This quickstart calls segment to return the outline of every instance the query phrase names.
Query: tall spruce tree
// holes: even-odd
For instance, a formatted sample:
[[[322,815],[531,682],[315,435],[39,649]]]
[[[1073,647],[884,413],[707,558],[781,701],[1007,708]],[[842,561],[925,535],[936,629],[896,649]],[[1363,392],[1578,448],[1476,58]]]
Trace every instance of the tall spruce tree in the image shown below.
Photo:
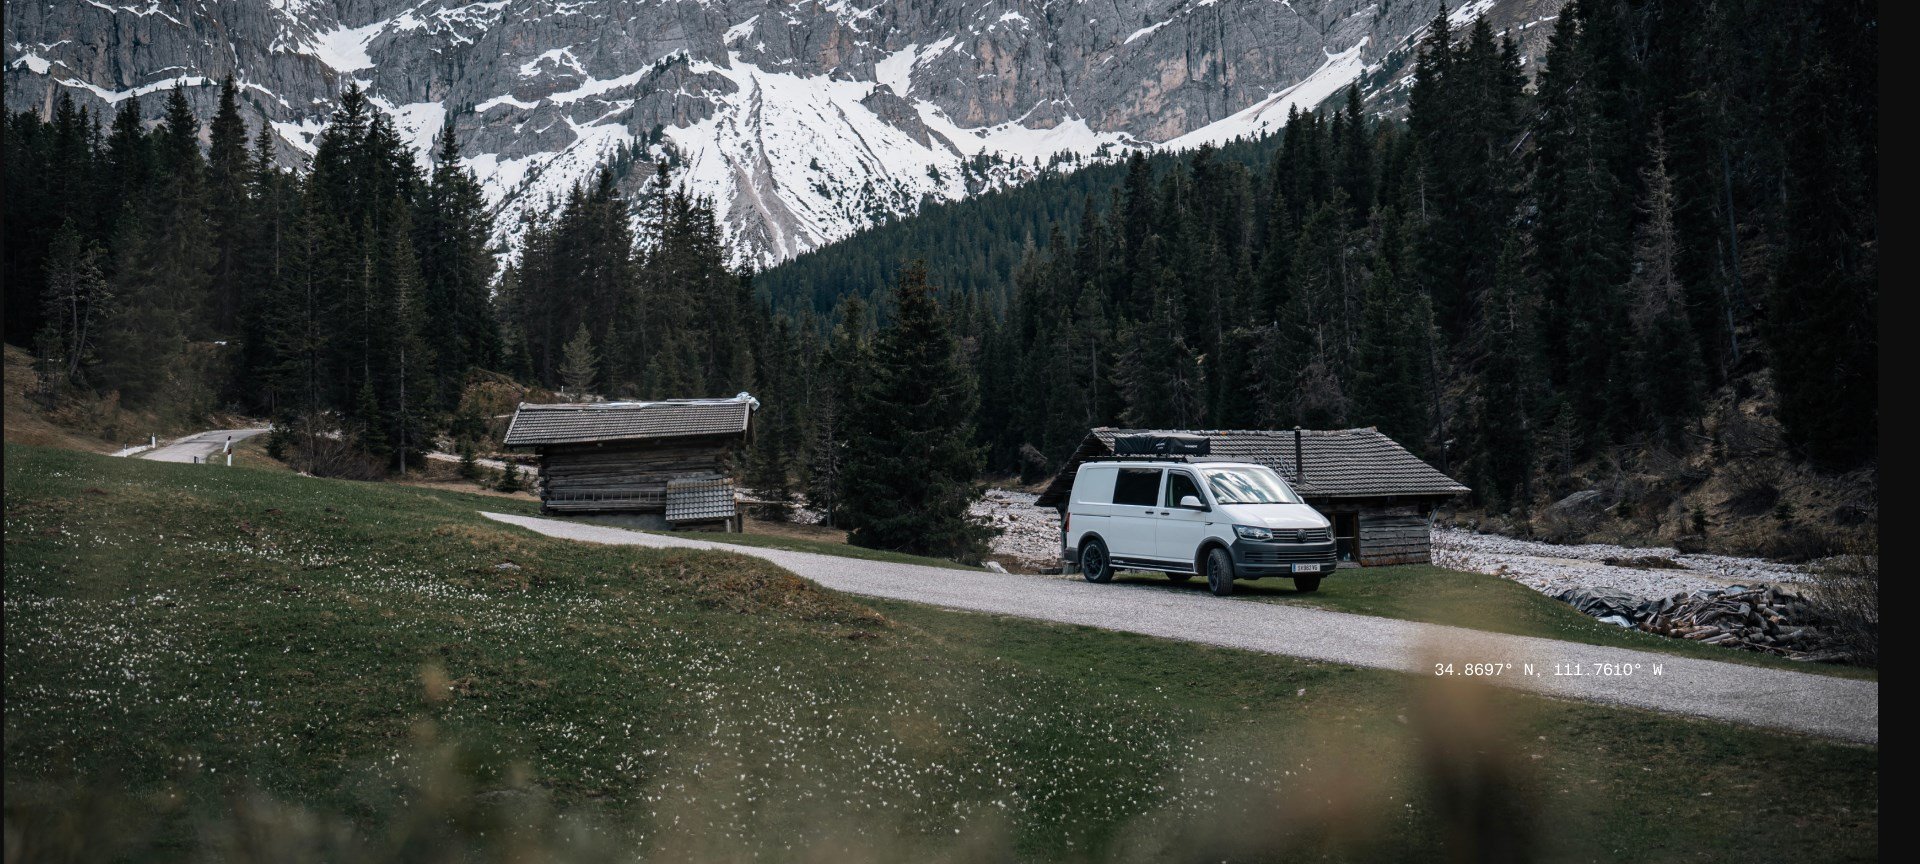
[[[583,321],[577,327],[573,336],[564,347],[562,364],[559,373],[563,391],[575,399],[584,399],[591,391],[595,382],[600,376],[600,358],[594,347],[591,332]]]
[[[868,337],[868,306],[856,295],[847,295],[835,310],[835,325],[818,359],[817,389],[811,401],[815,407],[811,419],[812,434],[806,448],[807,475],[806,494],[809,507],[822,513],[828,525],[841,528],[852,527],[846,503],[851,499],[847,489],[846,465],[860,390],[872,380],[874,356],[872,340]]]
[[[1524,507],[1531,496],[1535,441],[1532,405],[1538,387],[1537,294],[1527,273],[1521,236],[1515,231],[1505,239],[1494,280],[1479,307],[1481,318],[1476,340],[1481,349],[1474,380],[1477,392],[1472,409],[1471,427],[1474,436],[1467,449],[1476,468],[1473,482],[1477,497],[1496,513]]]
[[[47,283],[43,296],[43,331],[37,351],[43,360],[55,364],[59,382],[77,381],[84,365],[94,360],[101,323],[112,310],[112,294],[102,272],[103,249],[85,239],[70,219],[54,237],[47,261]]]
[[[230,73],[222,81],[217,111],[209,126],[209,143],[207,167],[207,196],[211,238],[213,245],[207,314],[209,331],[227,340],[241,336],[241,318],[248,290],[261,281],[254,233],[259,226],[250,193],[254,178],[254,166],[249,152],[247,131],[238,109],[237,87]]]
[[[981,450],[974,442],[973,417],[978,397],[972,372],[961,361],[958,346],[922,265],[914,264],[902,269],[892,296],[892,318],[877,338],[869,380],[855,383],[844,462],[845,488],[858,491],[840,503],[851,528],[849,540],[858,546],[966,559],[977,554],[987,531],[969,517],[969,507],[978,496],[977,479],[984,465]]]
[[[454,118],[448,118],[439,138],[430,178],[417,203],[414,222],[422,285],[421,305],[436,358],[433,399],[442,409],[456,406],[468,372],[475,368],[497,369],[502,357],[499,329],[491,303],[491,283],[496,264],[487,247],[492,226],[477,177],[461,163]]]
[[[1633,257],[1632,273],[1625,291],[1633,340],[1630,352],[1633,387],[1652,439],[1664,447],[1679,447],[1685,421],[1697,415],[1706,371],[1686,307],[1688,293],[1679,280],[1679,245],[1675,225],[1674,187],[1667,169],[1667,153],[1662,138],[1656,133],[1651,164],[1644,174],[1645,194]]]

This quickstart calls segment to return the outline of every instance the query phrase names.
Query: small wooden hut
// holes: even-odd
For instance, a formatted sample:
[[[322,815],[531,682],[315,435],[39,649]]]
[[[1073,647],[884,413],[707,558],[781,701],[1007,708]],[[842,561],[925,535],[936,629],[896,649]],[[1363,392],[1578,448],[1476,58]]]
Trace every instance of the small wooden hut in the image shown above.
[[[1417,457],[1373,427],[1342,430],[1232,430],[1210,431],[1130,430],[1100,427],[1092,430],[1035,504],[1064,511],[1079,465],[1090,458],[1112,455],[1116,436],[1181,434],[1207,437],[1211,454],[1194,460],[1248,462],[1264,465],[1280,472],[1303,498],[1332,522],[1342,564],[1366,566],[1430,562],[1432,513],[1438,504],[1470,490]]]
[[[539,455],[539,492],[545,513],[610,514],[645,527],[737,531],[741,528],[732,479],[735,452],[750,440],[753,414],[759,403],[745,392],[732,398],[595,403],[519,404],[504,441],[507,447],[532,449]]]

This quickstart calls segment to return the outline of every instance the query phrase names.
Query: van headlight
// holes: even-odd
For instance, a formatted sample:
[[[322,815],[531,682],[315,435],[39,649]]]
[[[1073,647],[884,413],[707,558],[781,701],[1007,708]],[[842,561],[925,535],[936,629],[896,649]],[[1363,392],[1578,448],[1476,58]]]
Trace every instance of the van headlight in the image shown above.
[[[1272,539],[1273,534],[1268,528],[1255,526],[1241,525],[1235,525],[1234,530],[1237,536],[1242,539],[1263,541]]]

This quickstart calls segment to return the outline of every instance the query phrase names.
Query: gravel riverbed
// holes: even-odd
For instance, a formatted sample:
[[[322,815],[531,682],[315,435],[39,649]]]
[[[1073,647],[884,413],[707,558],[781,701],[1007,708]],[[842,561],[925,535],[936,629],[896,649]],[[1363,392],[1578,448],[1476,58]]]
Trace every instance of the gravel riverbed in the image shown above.
[[[971,515],[1000,532],[990,540],[991,554],[1007,561],[1016,571],[1033,572],[1059,567],[1060,520],[1056,510],[1034,506],[1037,494],[991,487],[970,509]]]
[[[1557,545],[1436,526],[1433,537],[1433,560],[1437,566],[1506,577],[1552,596],[1571,588],[1603,588],[1651,600],[1679,593],[1732,586],[1791,585],[1808,581],[1810,576],[1803,567],[1753,558],[1681,553],[1671,547],[1633,548],[1602,544]],[[1653,568],[1611,565],[1607,561],[1666,560],[1676,566]]]

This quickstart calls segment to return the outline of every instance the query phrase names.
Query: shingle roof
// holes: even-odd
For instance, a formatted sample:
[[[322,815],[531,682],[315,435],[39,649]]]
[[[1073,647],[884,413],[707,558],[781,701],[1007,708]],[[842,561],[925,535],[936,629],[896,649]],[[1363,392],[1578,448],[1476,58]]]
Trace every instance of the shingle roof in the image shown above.
[[[744,433],[759,402],[744,392],[732,398],[598,403],[521,404],[515,414],[503,443],[510,448],[551,444],[582,443]]]
[[[670,523],[724,519],[736,515],[733,485],[728,477],[716,476],[676,478],[668,482],[665,495],[665,520]]]
[[[1270,430],[1183,431],[1179,433],[1209,438],[1211,453],[1194,461],[1239,461],[1266,465],[1281,473],[1305,497],[1310,499],[1400,496],[1449,497],[1471,490],[1424,462],[1373,427],[1343,430],[1302,430],[1300,444],[1307,475],[1301,479],[1294,463],[1294,432]],[[1167,434],[1175,430],[1130,430],[1094,428],[1038,500],[1036,506],[1057,506],[1071,489],[1079,464],[1088,459],[1112,454],[1114,437],[1141,434]]]

